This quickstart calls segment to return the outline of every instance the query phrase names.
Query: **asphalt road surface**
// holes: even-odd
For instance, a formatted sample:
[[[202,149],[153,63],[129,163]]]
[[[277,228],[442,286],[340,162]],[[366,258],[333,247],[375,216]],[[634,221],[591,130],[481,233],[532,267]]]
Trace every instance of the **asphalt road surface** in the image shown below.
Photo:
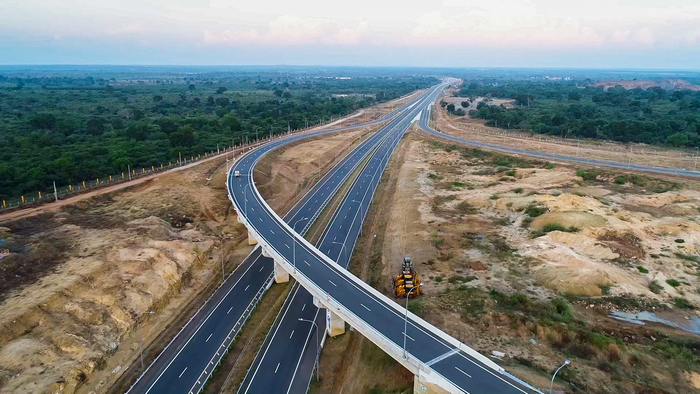
[[[419,125],[424,131],[442,138],[457,142],[464,143],[478,147],[501,150],[506,152],[518,154],[523,154],[551,160],[560,160],[598,166],[604,166],[622,169],[643,171],[671,175],[679,175],[700,178],[700,171],[677,169],[649,166],[633,165],[617,162],[587,159],[583,158],[556,154],[551,154],[535,151],[508,147],[500,145],[465,139],[443,133],[436,130],[429,126],[430,113],[426,111],[422,115]]]
[[[415,316],[409,313],[408,328],[404,334],[404,314],[392,300],[371,291],[360,280],[337,264],[328,261],[324,253],[335,259],[339,251],[324,249],[320,251],[297,241],[297,234],[282,224],[267,208],[258,193],[251,191],[253,169],[257,161],[264,153],[262,149],[252,152],[234,166],[232,172],[238,170],[243,175],[237,178],[229,178],[229,193],[237,208],[253,228],[258,238],[263,240],[286,260],[296,262],[296,275],[302,277],[311,282],[327,295],[327,302],[342,305],[344,309],[374,329],[376,334],[400,347],[406,338],[408,359],[417,359],[464,391],[472,394],[483,393],[529,393],[533,391],[509,375],[493,368],[467,353],[455,348],[452,342],[446,339],[446,335]],[[354,220],[349,227],[325,235],[326,239],[339,237],[356,238],[361,226],[361,220]],[[401,114],[406,128],[429,104],[416,105]],[[267,381],[275,382],[275,370],[264,368]],[[366,199],[355,212],[355,217],[369,206],[371,199]],[[386,149],[384,165],[393,149],[391,145],[382,146]],[[283,359],[279,359],[275,368],[279,374]],[[254,392],[280,392],[275,390]]]
[[[255,306],[272,282],[273,261],[261,255],[260,248],[255,248],[211,297],[194,315],[133,386],[129,389],[127,393],[197,393],[203,386],[216,365],[241,329]],[[381,140],[382,134],[378,132],[369,137],[344,158],[315,185],[290,211],[284,218],[290,224],[297,224],[296,230],[304,234],[348,176]],[[372,122],[353,126],[296,135],[280,139],[264,145],[266,151],[300,139],[384,122],[390,119],[388,125],[395,124],[398,110]]]
[[[317,352],[325,334],[326,322],[325,313],[313,305],[313,298],[309,292],[296,285],[284,307],[280,321],[272,327],[240,388],[238,393],[306,393],[312,374]],[[384,128],[388,134],[377,150],[376,149],[343,198],[316,246],[343,267],[347,267],[366,213],[384,169],[395,147],[416,116],[416,110],[408,110],[401,113],[399,121]],[[441,90],[436,86],[422,95],[415,107],[425,107],[434,100]],[[315,321],[315,325],[307,321]]]

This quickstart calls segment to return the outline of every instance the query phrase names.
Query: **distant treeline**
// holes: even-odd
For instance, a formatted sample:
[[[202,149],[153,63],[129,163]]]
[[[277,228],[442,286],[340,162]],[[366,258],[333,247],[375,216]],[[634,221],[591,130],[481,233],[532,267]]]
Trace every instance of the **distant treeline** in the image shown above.
[[[470,116],[487,120],[487,125],[508,129],[521,129],[541,134],[547,134],[570,138],[574,137],[670,145],[676,147],[700,147],[700,92],[684,91],[668,91],[660,88],[638,89],[627,90],[619,86],[608,89],[593,86],[589,81],[551,81],[543,82],[521,81],[466,81],[458,95],[464,97],[480,96],[498,98],[509,98],[514,100],[515,108],[508,109],[503,106],[480,103],[477,109],[470,112]]]
[[[177,160],[178,156],[188,157],[228,146],[302,127],[384,101],[389,100],[436,83],[434,78],[403,76],[388,78],[361,77],[348,79],[301,77],[278,77],[217,73],[217,79],[207,75],[181,77],[170,75],[155,77],[146,83],[124,77],[118,79],[55,77],[8,78],[0,76],[0,200],[51,188],[53,180],[59,186],[120,174],[130,166],[134,168],[156,166]],[[347,97],[331,97],[339,93],[358,94]]]

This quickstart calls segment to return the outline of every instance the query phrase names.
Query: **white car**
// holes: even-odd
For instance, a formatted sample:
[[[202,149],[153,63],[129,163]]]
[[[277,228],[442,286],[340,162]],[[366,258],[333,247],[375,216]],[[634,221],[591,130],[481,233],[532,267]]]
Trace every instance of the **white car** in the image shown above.
[[[240,175],[240,171],[236,170],[234,173],[234,177],[239,177]]]

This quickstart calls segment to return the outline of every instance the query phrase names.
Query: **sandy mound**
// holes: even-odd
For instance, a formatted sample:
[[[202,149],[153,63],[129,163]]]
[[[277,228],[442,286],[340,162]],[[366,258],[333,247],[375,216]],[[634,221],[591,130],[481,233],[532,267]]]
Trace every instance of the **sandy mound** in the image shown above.
[[[565,191],[568,193],[587,196],[594,197],[601,197],[607,195],[611,193],[610,191],[602,188],[596,187],[578,187],[574,188],[568,189]]]
[[[627,272],[620,268],[604,263],[597,262],[587,256],[577,253],[574,249],[553,242],[559,242],[549,238],[553,233],[538,239],[534,245],[522,254],[538,258],[546,263],[533,268],[535,277],[542,285],[557,291],[590,296],[602,296],[601,286],[616,286],[615,291],[620,293],[635,294],[645,294],[649,291]]]
[[[607,247],[601,245],[593,239],[588,236],[578,233],[571,233],[555,231],[548,234],[547,237],[553,241],[560,243],[569,247],[579,253],[593,258],[602,259],[615,259],[620,255]]]
[[[600,227],[606,224],[606,220],[601,216],[587,212],[550,212],[534,219],[531,225],[532,228],[542,230],[547,224],[558,224],[567,228],[572,227],[582,228],[587,227]]]
[[[647,195],[629,195],[625,197],[626,202],[629,204],[641,205],[646,206],[661,207],[673,203],[686,201],[698,197],[697,193],[690,191],[669,191],[669,192]]]

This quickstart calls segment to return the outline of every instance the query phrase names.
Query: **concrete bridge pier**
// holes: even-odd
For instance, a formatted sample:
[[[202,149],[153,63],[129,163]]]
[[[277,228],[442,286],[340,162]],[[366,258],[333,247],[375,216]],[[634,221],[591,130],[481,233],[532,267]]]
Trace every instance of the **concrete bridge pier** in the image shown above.
[[[249,245],[253,245],[258,243],[257,239],[255,238],[255,234],[250,230],[248,230],[248,243]]]
[[[345,321],[340,318],[339,316],[328,309],[326,309],[326,315],[327,333],[330,337],[334,337],[345,333]]]
[[[433,383],[426,381],[421,381],[421,375],[414,375],[414,385],[413,394],[454,394]]]
[[[276,261],[274,263],[274,275],[275,283],[284,283],[289,282],[289,277],[290,277],[289,273],[285,270],[283,266]]]

